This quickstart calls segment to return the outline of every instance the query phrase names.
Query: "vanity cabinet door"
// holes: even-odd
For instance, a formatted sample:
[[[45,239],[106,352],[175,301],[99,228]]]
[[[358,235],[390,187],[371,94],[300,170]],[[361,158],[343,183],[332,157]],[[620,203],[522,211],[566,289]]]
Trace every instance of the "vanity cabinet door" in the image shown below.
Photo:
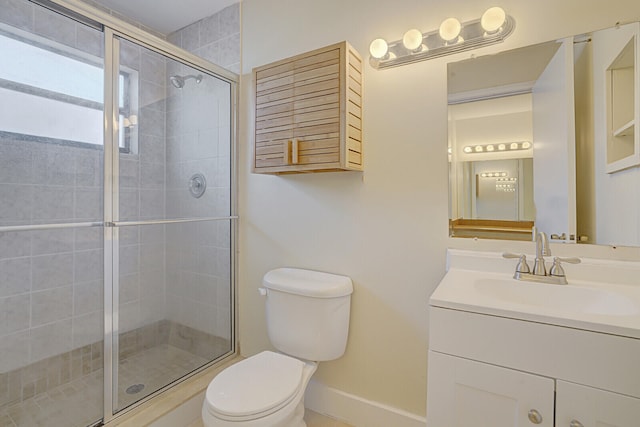
[[[635,427],[640,425],[640,399],[558,380],[557,389],[556,427],[604,426],[611,427]]]
[[[554,380],[505,368],[429,351],[427,409],[427,427],[530,427],[535,426],[554,427]]]

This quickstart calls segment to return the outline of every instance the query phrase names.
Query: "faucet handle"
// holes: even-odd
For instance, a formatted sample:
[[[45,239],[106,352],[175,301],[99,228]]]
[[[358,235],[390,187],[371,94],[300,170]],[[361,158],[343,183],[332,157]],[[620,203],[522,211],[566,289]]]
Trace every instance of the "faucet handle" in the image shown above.
[[[580,258],[576,258],[574,257],[568,258],[554,257],[552,266],[549,272],[549,276],[558,276],[562,277],[566,275],[560,262],[564,262],[572,264],[576,264],[581,263]]]
[[[526,255],[522,254],[520,255],[512,253],[506,252],[502,254],[502,257],[508,259],[519,259],[519,261],[517,265],[516,266],[516,273],[530,273],[530,269],[526,259]]]

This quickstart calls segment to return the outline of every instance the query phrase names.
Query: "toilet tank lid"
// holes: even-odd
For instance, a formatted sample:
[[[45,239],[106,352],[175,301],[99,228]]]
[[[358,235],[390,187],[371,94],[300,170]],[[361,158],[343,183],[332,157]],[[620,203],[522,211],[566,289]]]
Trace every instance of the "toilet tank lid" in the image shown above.
[[[353,285],[351,279],[346,276],[339,275],[315,271],[293,268],[277,268],[266,273],[263,279],[263,286],[269,289],[299,295],[320,298],[332,298],[341,297],[349,295],[353,292]]]

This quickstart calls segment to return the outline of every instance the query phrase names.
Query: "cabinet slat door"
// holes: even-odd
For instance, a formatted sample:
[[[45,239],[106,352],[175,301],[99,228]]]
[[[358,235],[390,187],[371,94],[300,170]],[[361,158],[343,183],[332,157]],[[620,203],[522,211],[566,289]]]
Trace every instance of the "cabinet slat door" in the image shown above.
[[[547,427],[554,427],[554,380],[509,369],[429,351],[427,407],[427,427],[530,427],[534,426]],[[530,416],[535,419],[539,416],[535,423],[531,421]]]
[[[256,118],[255,141],[255,167],[258,168],[283,166],[289,164],[289,145],[293,137],[294,93],[294,67],[292,63],[285,63],[256,71],[254,80],[256,85]]]
[[[581,425],[585,427],[635,427],[640,426],[640,399],[563,381],[557,381],[556,420],[556,427],[576,427]]]
[[[333,167],[339,167],[340,155],[340,48],[307,56],[294,62],[294,94],[296,100],[294,104],[294,137],[298,146],[298,165],[321,164],[333,164]]]

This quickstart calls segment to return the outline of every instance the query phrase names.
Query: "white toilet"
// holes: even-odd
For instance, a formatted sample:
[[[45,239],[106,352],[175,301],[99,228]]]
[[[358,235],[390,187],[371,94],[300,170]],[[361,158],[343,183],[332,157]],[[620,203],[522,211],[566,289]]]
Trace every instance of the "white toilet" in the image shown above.
[[[344,354],[348,335],[351,295],[353,291],[352,281],[348,277],[313,271],[289,268],[281,268],[270,271],[264,276],[262,292],[266,297],[266,317],[268,334],[273,346],[287,355],[266,351],[253,356],[229,367],[216,376],[208,386],[202,411],[204,426],[209,427],[304,427],[304,393],[309,380],[317,368],[317,362],[337,359]]]

